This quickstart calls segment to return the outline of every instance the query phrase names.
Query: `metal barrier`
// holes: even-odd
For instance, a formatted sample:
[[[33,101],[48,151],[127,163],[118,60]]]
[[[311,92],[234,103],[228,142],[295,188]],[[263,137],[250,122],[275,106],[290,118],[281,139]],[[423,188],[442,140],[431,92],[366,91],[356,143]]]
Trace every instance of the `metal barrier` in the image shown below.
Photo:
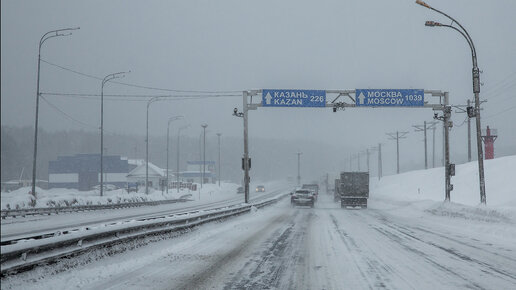
[[[180,198],[181,199],[164,200],[158,201],[138,202],[124,203],[101,205],[93,205],[73,206],[59,207],[37,208],[20,209],[4,210],[1,211],[1,218],[4,219],[7,217],[15,217],[19,216],[24,217],[28,215],[45,215],[65,213],[96,210],[128,208],[133,207],[148,206],[166,204],[182,202],[190,201],[190,199]]]
[[[253,207],[260,208],[274,203],[287,195],[278,195],[280,196],[252,204],[246,204],[234,206],[229,206],[203,211],[197,211],[190,213],[184,213],[178,216],[155,218],[147,221],[143,221],[138,225],[130,224],[112,228],[107,227],[90,234],[83,234],[74,237],[73,234],[61,236],[58,234],[36,241],[31,241],[30,245],[24,246],[22,241],[2,247],[0,259],[1,263],[1,276],[3,277],[12,273],[16,273],[29,270],[39,265],[52,263],[61,258],[75,256],[87,251],[104,247],[108,247],[128,241],[148,236],[181,231],[208,222],[242,214],[251,211]]]

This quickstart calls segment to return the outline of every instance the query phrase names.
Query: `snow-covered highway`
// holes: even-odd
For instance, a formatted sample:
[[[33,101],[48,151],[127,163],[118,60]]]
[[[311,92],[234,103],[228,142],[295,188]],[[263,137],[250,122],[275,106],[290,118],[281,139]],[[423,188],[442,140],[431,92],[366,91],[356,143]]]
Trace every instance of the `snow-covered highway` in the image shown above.
[[[411,213],[411,204],[385,204],[380,200],[373,200],[368,210],[343,210],[327,196],[323,194],[315,208],[302,207],[292,208],[287,198],[273,206],[220,223],[204,225],[189,233],[101,259],[92,263],[85,263],[67,271],[65,262],[2,280],[4,287],[16,289],[67,289],[76,287],[90,289],[263,289],[366,289],[376,288],[399,289],[448,289],[452,288],[495,289],[513,289],[516,285],[516,247],[513,220],[493,217],[491,221],[473,221],[478,226],[471,226],[470,219],[443,217],[440,210]],[[503,239],[477,232],[478,228],[491,226],[498,231],[506,229]],[[86,261],[92,257],[80,257]]]

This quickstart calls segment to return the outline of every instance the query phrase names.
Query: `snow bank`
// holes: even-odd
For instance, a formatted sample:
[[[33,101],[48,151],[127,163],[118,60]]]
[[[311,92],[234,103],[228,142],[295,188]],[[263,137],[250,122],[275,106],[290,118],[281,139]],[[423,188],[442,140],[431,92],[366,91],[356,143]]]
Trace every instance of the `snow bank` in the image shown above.
[[[379,182],[376,177],[371,177],[370,200],[372,205],[379,208],[388,209],[400,209],[409,207],[413,210],[422,211],[435,215],[487,221],[502,221],[506,219],[516,220],[516,156],[509,156],[485,161],[486,196],[487,206],[480,205],[479,181],[478,176],[478,161],[472,162],[456,166],[456,176],[452,177],[451,182],[454,186],[451,196],[451,203],[443,203],[445,197],[444,188],[444,167],[423,170],[413,171],[391,176],[385,176]]]
[[[83,205],[94,205],[113,204],[165,200],[175,199],[183,197],[191,199],[198,199],[200,195],[202,199],[219,199],[223,196],[230,194],[235,195],[238,184],[223,182],[220,187],[215,184],[205,184],[200,191],[191,191],[184,189],[178,193],[176,189],[170,189],[168,194],[150,188],[150,194],[146,196],[143,189],[136,193],[135,192],[127,193],[124,188],[110,191],[105,191],[103,197],[98,196],[100,195],[99,190],[85,191],[79,191],[75,189],[67,189],[57,188],[46,190],[36,188],[37,195],[35,202],[35,207],[55,207]],[[1,193],[1,210],[12,209],[30,208],[31,203],[34,203],[34,199],[29,193],[31,187],[25,187],[14,191]],[[200,188],[199,183],[196,187]]]

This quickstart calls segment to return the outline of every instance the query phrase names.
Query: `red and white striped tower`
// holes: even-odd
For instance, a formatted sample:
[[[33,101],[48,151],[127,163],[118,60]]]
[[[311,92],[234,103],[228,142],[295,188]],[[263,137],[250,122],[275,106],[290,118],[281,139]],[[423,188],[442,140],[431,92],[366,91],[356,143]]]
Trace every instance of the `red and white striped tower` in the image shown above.
[[[482,130],[482,140],[484,141],[485,149],[485,159],[493,159],[494,157],[494,142],[497,138],[497,130],[495,129],[490,129],[488,125],[486,131]]]

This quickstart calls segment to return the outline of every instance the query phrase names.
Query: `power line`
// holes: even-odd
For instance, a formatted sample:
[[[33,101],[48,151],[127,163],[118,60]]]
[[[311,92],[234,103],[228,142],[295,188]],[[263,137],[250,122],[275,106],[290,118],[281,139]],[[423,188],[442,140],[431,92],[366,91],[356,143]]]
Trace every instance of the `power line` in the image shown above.
[[[136,98],[156,98],[154,97],[161,98],[193,98],[197,97],[198,98],[212,98],[233,97],[241,97],[241,94],[218,94],[202,95],[204,94],[198,95],[191,94],[185,95],[160,95],[138,94],[104,94],[104,97],[113,97]],[[100,97],[100,94],[88,93],[69,93],[47,92],[43,92],[42,95],[53,96],[68,96],[72,97],[77,96]]]
[[[88,127],[97,129],[99,128],[90,124],[85,123],[77,119],[76,119],[65,112],[49,101],[45,98],[46,97],[41,96],[42,100],[43,100],[52,108],[56,111],[60,113],[68,119],[76,123],[85,127]]]
[[[462,123],[459,125],[455,125],[455,127],[461,127],[466,123],[469,118],[470,117],[466,116]]]
[[[153,95],[104,95],[105,101],[111,101],[134,102],[148,102],[151,97],[165,98],[169,98],[168,102],[169,101],[197,100],[204,99],[211,99],[232,97],[236,97],[238,95],[157,95],[159,96]],[[98,101],[100,96],[101,95],[95,94],[66,93],[42,93],[40,94],[53,97],[63,97],[69,99],[73,98],[94,101]]]
[[[227,91],[213,91],[191,90],[181,90],[165,88],[161,88],[141,85],[134,84],[115,81],[110,82],[131,87],[146,89],[152,90],[165,91],[181,93],[192,93],[215,94],[220,94],[237,93],[241,93],[241,90]],[[41,61],[47,64],[79,75],[90,78],[98,80],[102,80],[103,78],[88,74],[77,71],[48,61],[41,59]]]
[[[494,91],[498,89],[499,89],[499,87],[505,86],[508,84],[503,84],[513,77],[516,77],[516,72],[513,72],[509,74],[508,73],[507,77],[500,81],[494,84],[493,85],[493,86],[485,91],[486,94],[491,94],[493,90]]]
[[[512,106],[496,113],[489,116],[483,118],[487,119],[498,116],[502,114],[512,110],[515,109],[516,109],[516,105],[514,106]]]

